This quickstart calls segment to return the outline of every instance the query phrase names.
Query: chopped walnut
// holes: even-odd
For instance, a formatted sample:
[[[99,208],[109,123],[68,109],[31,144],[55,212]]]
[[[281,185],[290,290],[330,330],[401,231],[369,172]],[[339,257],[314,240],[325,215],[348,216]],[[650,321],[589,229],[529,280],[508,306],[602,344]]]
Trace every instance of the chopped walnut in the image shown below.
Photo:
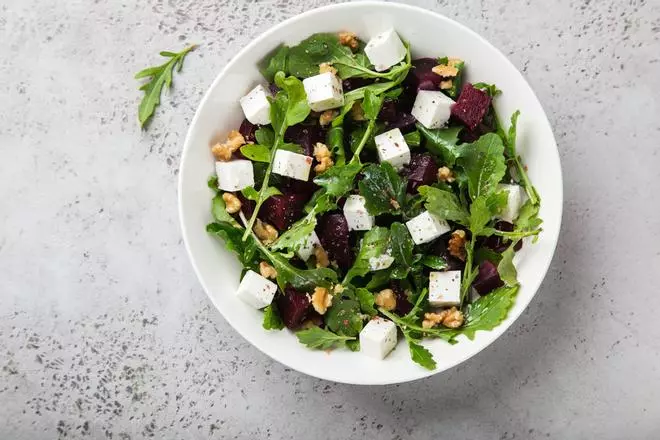
[[[215,144],[212,148],[212,152],[215,158],[220,161],[229,161],[231,158],[233,153],[246,143],[245,139],[240,132],[236,130],[231,130],[228,136],[227,140],[223,143],[219,143]]]
[[[328,169],[334,165],[334,161],[332,160],[331,153],[327,146],[321,142],[317,142],[314,147],[314,155],[316,159],[319,163],[315,166],[314,170],[318,173],[324,172]]]
[[[329,124],[339,113],[338,111],[334,110],[326,110],[321,113],[319,117],[319,123],[321,126],[325,126]]]
[[[333,297],[329,292],[327,288],[321,287],[316,287],[312,295],[311,302],[313,307],[315,311],[322,315],[326,312],[327,308],[331,306]]]
[[[453,86],[453,80],[451,79],[447,80],[444,80],[440,82],[440,89],[443,90],[447,90],[452,88]]]
[[[341,45],[346,46],[350,48],[354,51],[358,48],[359,42],[355,33],[351,32],[339,32],[338,37],[339,37],[339,41]]]
[[[350,111],[350,114],[351,118],[355,121],[364,121],[365,119],[364,111],[360,102],[355,102],[352,107]]]
[[[447,64],[452,67],[458,67],[456,66],[464,61],[459,58],[450,57],[448,60]]]
[[[465,262],[466,256],[465,244],[466,242],[466,232],[463,230],[455,230],[452,234],[450,239],[448,243],[448,248],[449,254]]]
[[[440,168],[439,167],[437,175],[439,180],[439,181],[449,183],[451,183],[455,181],[455,176],[453,172],[448,167],[444,166]]]
[[[344,292],[345,289],[343,285],[341,284],[335,284],[333,287],[333,293],[336,295],[338,295]]]
[[[337,74],[337,69],[333,67],[331,63],[321,63],[319,66],[319,73],[321,74],[329,72],[335,75]]]
[[[447,316],[448,312],[446,309],[438,313],[425,313],[423,322],[422,323],[422,327],[426,329],[432,328],[441,323],[443,319]]]
[[[264,277],[266,278],[275,279],[277,276],[277,272],[275,268],[268,263],[264,261],[262,261],[259,265],[260,274]]]
[[[396,307],[396,297],[392,289],[383,289],[379,293],[375,295],[375,304],[383,308],[388,311],[394,310]]]
[[[423,322],[422,323],[422,328],[429,329],[441,324],[446,327],[451,328],[458,328],[463,324],[464,318],[462,312],[455,307],[443,310],[438,313],[425,313]]]
[[[329,266],[329,258],[327,252],[323,248],[323,247],[319,245],[314,245],[314,254],[317,268],[325,268]]]
[[[390,199],[390,205],[396,210],[400,209],[400,205],[396,199]]]
[[[449,78],[456,77],[458,73],[458,69],[456,67],[449,65],[437,65],[431,69],[433,73],[434,73],[445,78]]]
[[[225,203],[225,208],[228,213],[233,214],[237,213],[241,208],[241,201],[234,195],[230,193],[225,193],[221,196]]]
[[[269,244],[275,241],[278,237],[278,233],[276,229],[271,225],[261,221],[262,220],[257,219],[253,229],[258,238],[265,244]]]

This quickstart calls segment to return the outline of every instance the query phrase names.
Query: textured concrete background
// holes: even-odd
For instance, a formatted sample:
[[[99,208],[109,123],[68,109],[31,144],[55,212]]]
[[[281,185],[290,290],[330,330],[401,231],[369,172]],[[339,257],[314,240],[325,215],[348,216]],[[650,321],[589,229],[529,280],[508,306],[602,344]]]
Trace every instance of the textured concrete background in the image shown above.
[[[660,439],[660,296],[655,278],[660,268],[660,159],[657,141],[660,135],[660,1],[523,0],[414,2],[467,24],[502,49],[525,74],[548,112],[560,147],[565,176],[565,221],[555,261],[536,299],[518,322],[495,344],[459,368],[432,378],[401,386],[355,387],[314,380],[271,361],[240,338],[213,309],[191,271],[181,240],[176,210],[177,169],[184,136],[197,104],[220,68],[247,42],[274,23],[327,1],[150,0],[146,1],[0,0],[0,411],[1,440],[71,438],[222,438],[545,439]],[[190,42],[199,43],[146,133],[137,128],[136,111],[140,95],[132,73],[159,61],[157,51],[182,48]]]

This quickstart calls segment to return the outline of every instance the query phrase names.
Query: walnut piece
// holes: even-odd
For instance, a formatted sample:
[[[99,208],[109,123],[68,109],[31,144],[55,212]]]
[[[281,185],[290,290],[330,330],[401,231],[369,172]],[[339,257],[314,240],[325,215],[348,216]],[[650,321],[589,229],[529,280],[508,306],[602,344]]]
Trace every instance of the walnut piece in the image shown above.
[[[265,278],[274,279],[277,277],[277,272],[275,268],[265,261],[261,261],[259,265],[260,274]]]
[[[353,52],[359,47],[359,42],[355,33],[351,32],[339,32],[338,37],[339,37],[339,41],[341,45],[349,47]]]
[[[362,121],[366,120],[364,113],[364,111],[360,102],[359,101],[354,103],[350,111],[350,115],[353,120],[356,121]]]
[[[458,73],[458,69],[456,67],[448,65],[437,65],[431,69],[433,73],[434,73],[445,78],[451,78],[456,77]]]
[[[231,158],[233,153],[246,143],[245,139],[240,132],[236,130],[231,130],[228,136],[227,140],[223,143],[219,143],[215,144],[212,148],[212,152],[215,158],[220,161],[229,161]]]
[[[450,239],[448,243],[448,250],[449,254],[465,262],[466,256],[465,244],[466,242],[466,232],[463,230],[455,230],[452,234]]]
[[[321,63],[319,66],[319,73],[321,74],[329,72],[335,75],[337,74],[337,69],[333,67],[331,63]]]
[[[459,58],[451,57],[447,59],[449,60],[448,61],[447,64],[452,67],[456,67],[456,66],[464,61]]]
[[[446,327],[451,328],[458,328],[463,324],[464,320],[462,312],[455,307],[443,310],[438,313],[425,313],[423,322],[422,323],[422,328],[429,329],[441,324]]]
[[[278,233],[276,229],[271,225],[261,221],[262,220],[257,219],[253,229],[258,238],[265,244],[269,244],[275,241],[278,237]]]
[[[322,126],[326,126],[340,113],[336,110],[326,110],[321,113],[319,117],[319,124]]]
[[[314,245],[314,254],[317,268],[325,268],[329,266],[329,258],[327,252],[323,248],[323,247],[319,245]]]
[[[388,311],[393,311],[396,307],[396,297],[392,289],[383,289],[379,293],[375,295],[374,301],[376,305],[383,308]]]
[[[444,166],[438,169],[437,177],[438,175],[438,180],[442,182],[451,183],[455,181],[455,176],[453,172],[448,167]]]
[[[328,169],[334,165],[334,161],[332,160],[331,153],[327,146],[321,142],[317,142],[314,147],[314,156],[318,162],[314,169],[318,173],[324,172]]]
[[[333,297],[329,292],[327,288],[321,287],[316,287],[312,295],[311,302],[314,309],[317,312],[321,315],[325,314],[327,308],[331,306]]]
[[[225,203],[225,208],[228,213],[234,214],[240,211],[242,205],[239,199],[234,195],[230,193],[225,193],[221,196]]]
[[[440,82],[440,89],[443,90],[447,90],[452,88],[453,84],[453,80],[449,79],[450,80],[444,80]]]

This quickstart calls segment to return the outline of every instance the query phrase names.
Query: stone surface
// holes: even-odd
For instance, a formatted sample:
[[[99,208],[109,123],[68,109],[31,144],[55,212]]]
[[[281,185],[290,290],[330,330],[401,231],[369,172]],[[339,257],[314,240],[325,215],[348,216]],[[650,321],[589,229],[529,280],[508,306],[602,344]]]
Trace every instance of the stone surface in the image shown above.
[[[69,438],[257,438],[420,439],[424,438],[515,439],[660,439],[660,328],[657,324],[660,298],[654,278],[660,266],[660,159],[657,140],[660,135],[660,1],[558,1],[551,4],[538,0],[413,2],[462,21],[500,47],[525,74],[548,112],[561,150],[565,181],[565,211],[562,235],[553,265],[537,297],[519,321],[497,342],[462,366],[432,378],[400,386],[355,387],[314,380],[271,361],[239,337],[212,308],[191,270],[181,240],[176,211],[177,166],[185,132],[202,95],[224,63],[255,36],[286,17],[330,1],[240,1],[236,0],[72,2],[49,0],[0,0],[0,438],[11,440]],[[199,43],[147,131],[141,132],[135,121],[139,95],[133,73],[158,61],[158,50],[180,48],[191,42]]]

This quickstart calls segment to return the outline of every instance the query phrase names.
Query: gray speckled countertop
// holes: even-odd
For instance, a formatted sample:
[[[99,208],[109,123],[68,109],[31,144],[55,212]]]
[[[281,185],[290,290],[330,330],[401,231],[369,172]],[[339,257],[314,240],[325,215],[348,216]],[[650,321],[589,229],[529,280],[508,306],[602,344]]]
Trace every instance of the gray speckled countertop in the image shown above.
[[[660,292],[654,279],[660,269],[660,157],[657,150],[660,133],[660,1],[591,0],[415,1],[470,26],[503,50],[524,73],[544,105],[556,133],[566,178],[563,232],[551,270],[530,308],[500,340],[465,364],[439,376],[399,386],[361,387],[334,384],[307,377],[271,361],[239,337],[212,307],[193,274],[181,241],[176,208],[177,169],[184,136],[197,104],[220,68],[245,44],[272,24],[326,1],[153,0],[108,2],[37,0],[0,0],[0,385],[0,438],[9,440],[69,438],[220,438],[545,439],[660,439]],[[191,56],[148,131],[140,132],[135,113],[140,96],[132,73],[158,61],[158,50],[181,48],[190,41],[203,46]]]

